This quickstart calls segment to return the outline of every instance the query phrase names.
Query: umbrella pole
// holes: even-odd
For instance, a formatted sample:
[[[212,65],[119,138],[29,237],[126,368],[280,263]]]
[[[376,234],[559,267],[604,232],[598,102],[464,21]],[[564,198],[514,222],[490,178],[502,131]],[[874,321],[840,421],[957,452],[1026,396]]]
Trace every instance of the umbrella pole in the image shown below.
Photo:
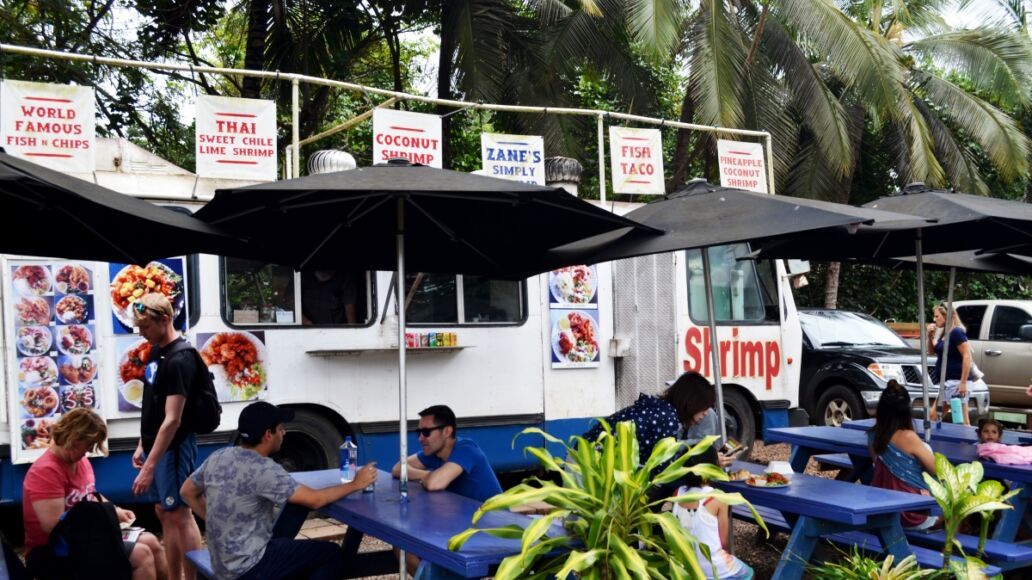
[[[406,368],[406,350],[407,346],[405,341],[406,315],[404,304],[401,300],[401,289],[405,278],[404,259],[404,238],[405,222],[404,199],[398,198],[398,204],[396,250],[397,254],[397,267],[393,289],[395,294],[395,303],[398,310],[398,351],[399,373],[399,429],[400,469],[399,486],[401,503],[406,503],[408,499],[407,438],[407,391]],[[399,577],[403,579],[407,578],[407,559],[405,550],[399,550]]]
[[[715,323],[713,291],[709,255],[709,248],[701,249],[706,300],[712,361],[713,381],[717,398],[717,411],[722,443],[727,443],[724,402],[723,400],[720,355]]]
[[[918,320],[920,336],[921,374],[924,416],[923,420],[925,441],[931,441],[931,422],[929,416],[930,407],[929,402],[929,387],[927,341],[924,282],[923,273],[922,230],[918,229],[915,236],[915,248],[916,264]]]
[[[941,422],[941,417],[948,404],[943,395],[945,392],[945,382],[946,370],[948,367],[948,357],[950,341],[950,335],[951,325],[953,318],[953,293],[955,281],[956,268],[952,267],[950,269],[949,283],[947,295],[947,311],[944,326],[943,349],[942,362],[940,370],[938,397],[937,413]],[[951,420],[956,422],[956,417],[951,416]]]

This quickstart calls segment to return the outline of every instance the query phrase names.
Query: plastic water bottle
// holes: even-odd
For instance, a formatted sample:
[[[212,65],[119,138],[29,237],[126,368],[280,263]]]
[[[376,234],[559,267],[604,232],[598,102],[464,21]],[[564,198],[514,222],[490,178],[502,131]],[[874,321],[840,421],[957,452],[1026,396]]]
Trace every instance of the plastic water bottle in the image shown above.
[[[355,473],[357,461],[357,447],[352,441],[350,436],[346,436],[344,443],[340,446],[339,451],[341,478],[341,483],[351,483],[355,478]]]
[[[964,423],[962,400],[959,398],[955,397],[950,400],[951,412],[951,419],[954,424]]]

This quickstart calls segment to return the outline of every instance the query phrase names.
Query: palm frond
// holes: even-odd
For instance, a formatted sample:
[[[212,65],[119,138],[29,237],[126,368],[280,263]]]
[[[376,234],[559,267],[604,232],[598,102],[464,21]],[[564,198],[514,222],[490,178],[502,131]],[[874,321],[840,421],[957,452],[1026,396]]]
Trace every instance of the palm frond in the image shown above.
[[[749,69],[750,86],[749,97],[746,101],[747,105],[749,127],[762,129],[771,133],[775,179],[782,184],[792,165],[792,160],[798,147],[800,130],[798,120],[791,104],[792,100],[782,81],[771,72],[771,68],[764,66],[760,67],[754,66]]]
[[[834,170],[828,166],[825,158],[816,142],[811,138],[802,145],[795,156],[781,192],[788,195],[793,196],[830,201],[836,200],[840,181]]]
[[[715,126],[738,128],[746,126],[742,101],[745,88],[743,65],[746,54],[746,47],[731,25],[723,2],[716,0],[704,0],[698,14],[692,35],[694,39],[691,47],[689,89],[695,102],[698,122]]]
[[[1005,180],[1013,180],[1027,175],[1027,161],[1029,153],[1029,142],[1016,122],[1003,112],[952,83],[933,74],[915,72],[914,76],[917,86],[927,94],[928,100],[936,104],[944,115],[961,128],[984,149],[989,160]]]
[[[776,67],[783,71],[785,78],[785,85],[791,93],[794,104],[803,122],[814,134],[816,142],[830,169],[840,175],[844,175],[850,168],[852,161],[847,120],[841,104],[797,43],[790,37],[779,22],[772,19],[767,22],[761,46],[764,57],[770,61],[771,68]]]
[[[903,74],[898,64],[896,52],[888,42],[852,21],[846,12],[841,10],[830,0],[787,0],[772,4],[772,10],[785,26],[798,31],[806,41],[812,43],[819,54],[825,55],[828,63],[839,77],[869,105],[870,117],[874,119],[883,112],[893,115],[898,113],[905,98],[902,88]]]
[[[657,63],[668,58],[679,41],[685,15],[679,0],[626,0],[627,21],[630,35],[643,49],[646,55]]]
[[[954,31],[926,37],[908,44],[906,50],[933,62],[949,71],[961,74],[973,84],[976,89],[987,94],[1002,107],[1009,108],[1028,105],[1032,100],[1032,44],[1027,36],[1003,29],[983,27],[974,29]]]
[[[918,109],[913,98],[904,100],[900,113],[899,134],[904,139],[902,150],[906,157],[905,162],[899,164],[906,169],[902,174],[906,182],[922,182],[934,187],[942,187],[945,182],[945,174],[935,155],[935,144],[928,127]]]
[[[918,108],[924,118],[935,141],[937,154],[942,161],[945,170],[954,188],[962,192],[982,195],[990,195],[989,189],[981,177],[977,163],[972,153],[963,147],[957,140],[953,132],[921,101],[917,101]]]

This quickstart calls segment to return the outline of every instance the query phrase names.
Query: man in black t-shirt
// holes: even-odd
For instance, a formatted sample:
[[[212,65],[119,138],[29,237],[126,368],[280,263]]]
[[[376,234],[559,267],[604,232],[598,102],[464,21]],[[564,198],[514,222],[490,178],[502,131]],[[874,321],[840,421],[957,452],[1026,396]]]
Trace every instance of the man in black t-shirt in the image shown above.
[[[335,324],[358,324],[357,309],[357,284],[355,274],[349,271],[335,270],[302,271],[301,289],[302,297],[302,321],[304,325]]]
[[[151,293],[140,297],[130,306],[141,335],[151,343],[152,347],[145,374],[141,421],[141,437],[132,459],[134,468],[141,469],[133,484],[134,495],[153,497],[162,525],[170,578],[179,578],[184,572],[188,580],[195,578],[194,568],[186,563],[185,553],[201,547],[201,536],[190,509],[179,494],[179,489],[196,467],[197,448],[196,437],[183,422],[183,412],[190,389],[198,372],[209,372],[198,368],[197,357],[188,349],[166,356],[177,342],[186,340],[174,329],[175,311],[163,294]]]

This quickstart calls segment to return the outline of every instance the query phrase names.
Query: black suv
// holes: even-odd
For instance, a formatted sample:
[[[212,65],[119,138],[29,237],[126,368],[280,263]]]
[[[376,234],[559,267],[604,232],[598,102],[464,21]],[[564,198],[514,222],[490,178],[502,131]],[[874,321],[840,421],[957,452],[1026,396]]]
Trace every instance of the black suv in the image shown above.
[[[824,309],[803,309],[798,312],[803,332],[802,368],[800,374],[800,403],[818,425],[840,425],[844,421],[864,418],[874,414],[881,392],[892,378],[905,385],[914,401],[920,406],[921,393],[920,372],[920,353],[892,330],[876,319],[865,314],[847,311]],[[970,410],[976,417],[985,413],[989,403],[989,394],[984,384],[971,384],[969,395]],[[932,401],[937,393],[937,386],[930,388]],[[933,354],[928,365],[935,364]]]

